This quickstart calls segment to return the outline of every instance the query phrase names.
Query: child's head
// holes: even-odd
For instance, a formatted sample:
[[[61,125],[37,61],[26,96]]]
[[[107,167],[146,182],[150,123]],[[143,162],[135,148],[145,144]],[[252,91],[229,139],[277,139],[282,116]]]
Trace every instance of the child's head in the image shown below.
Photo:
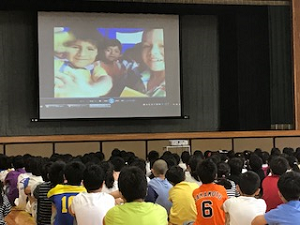
[[[229,167],[230,166],[231,175],[239,175],[243,172],[242,171],[244,164],[243,160],[237,157],[233,157],[235,158],[231,158],[228,162]]]
[[[210,159],[206,159],[204,160],[198,164],[196,171],[199,178],[203,184],[207,184],[211,183],[216,179],[217,173],[217,167],[215,163],[211,160]]]
[[[288,161],[284,157],[278,156],[276,157],[272,157],[272,158],[270,162],[270,168],[273,175],[279,175],[279,176],[285,173],[289,167]]]
[[[174,186],[175,185],[185,180],[185,175],[183,169],[179,166],[174,166],[170,168],[166,173],[166,177],[170,183],[171,182]]]
[[[120,173],[118,180],[118,186],[119,190],[124,198],[126,202],[131,202],[138,199],[144,199],[146,195],[147,187],[147,182],[146,177],[142,170],[137,167],[133,166],[128,166],[130,167],[124,167]]]
[[[254,196],[254,195],[258,194],[260,185],[260,178],[257,173],[251,171],[247,171],[247,172],[241,174],[240,176],[240,180],[238,186],[242,195]]]
[[[69,31],[73,38],[70,40],[64,43],[64,44],[66,51],[66,56],[70,63],[76,68],[83,68],[95,62],[98,55],[98,51],[100,44],[101,41],[103,41],[103,37],[96,29],[92,29],[88,30],[79,28],[72,27]]]
[[[104,52],[105,56],[105,60],[108,62],[113,62],[118,60],[121,56],[122,46],[121,42],[117,39],[107,39],[105,42],[104,46],[105,46]]]
[[[156,176],[163,175],[163,177],[168,169],[168,166],[165,160],[159,159],[155,161],[152,168],[152,172],[154,176]]]
[[[279,180],[278,181],[278,188],[282,196],[287,202],[293,200],[299,200],[300,198],[300,174],[296,172],[287,172],[280,176]]]
[[[94,164],[86,168],[83,174],[84,178],[83,179],[83,183],[87,191],[89,192],[100,189],[102,186],[105,178],[105,174],[103,169],[102,169],[100,165]]]
[[[77,161],[73,161],[69,163],[68,163],[65,168],[65,177],[67,181],[68,184],[71,185],[77,186],[81,185],[81,181],[83,180],[83,173],[85,169],[85,165],[81,162]]]
[[[49,179],[52,184],[53,185],[62,184],[64,181],[64,172],[66,164],[62,161],[55,161],[50,168],[49,175]]]
[[[24,160],[22,156],[20,155],[14,157],[12,162],[14,169],[19,169],[24,167]]]
[[[227,163],[223,162],[221,162],[217,164],[217,170],[218,170],[217,174],[218,178],[227,178],[230,174],[230,167]]]

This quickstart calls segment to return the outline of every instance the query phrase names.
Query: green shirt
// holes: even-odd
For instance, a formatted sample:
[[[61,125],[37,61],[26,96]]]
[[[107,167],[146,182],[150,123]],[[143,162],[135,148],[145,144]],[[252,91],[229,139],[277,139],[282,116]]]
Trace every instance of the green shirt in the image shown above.
[[[104,219],[105,221],[105,225],[136,225],[134,224],[143,225],[167,225],[168,223],[167,217],[168,219],[167,211],[160,205],[148,202],[131,202],[121,205],[115,206],[108,211]]]

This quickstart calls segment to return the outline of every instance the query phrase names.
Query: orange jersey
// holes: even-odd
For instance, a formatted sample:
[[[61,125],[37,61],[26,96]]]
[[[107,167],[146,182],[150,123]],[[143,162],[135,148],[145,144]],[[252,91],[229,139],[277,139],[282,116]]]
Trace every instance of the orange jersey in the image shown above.
[[[209,184],[203,184],[198,188],[193,191],[193,195],[195,202],[197,210],[197,217],[194,225],[225,225],[225,212],[220,208],[228,197],[226,191],[226,190],[223,186],[212,183]]]

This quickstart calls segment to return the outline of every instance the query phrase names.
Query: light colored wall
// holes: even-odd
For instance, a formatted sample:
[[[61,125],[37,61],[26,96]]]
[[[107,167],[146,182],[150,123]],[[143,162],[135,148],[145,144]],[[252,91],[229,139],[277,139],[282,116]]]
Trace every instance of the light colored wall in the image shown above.
[[[0,154],[4,154],[3,148],[5,147],[2,145],[0,145]]]
[[[234,140],[234,148],[235,152],[237,152],[247,150],[253,151],[257,148],[259,148],[263,150],[263,151],[267,151],[270,152],[270,151],[273,147],[273,139],[271,138],[237,138],[235,139]]]
[[[148,141],[148,152],[151,152],[149,151],[154,150],[158,152],[160,156],[162,155],[165,150],[164,147],[169,145],[169,141],[167,140],[157,140],[153,141]]]
[[[6,151],[6,155],[10,156],[23,155],[28,153],[34,156],[38,156],[49,157],[52,155],[53,151],[52,144],[50,143],[37,143],[35,144],[7,144],[5,149]]]
[[[118,149],[132,152],[138,157],[144,159],[145,159],[146,153],[146,149],[145,142],[143,141],[113,141],[111,142],[103,142],[102,147],[102,151],[104,154],[106,159],[110,159],[109,158],[113,149],[118,148]]]
[[[203,152],[205,152],[207,150],[215,151],[220,150],[231,150],[232,148],[232,143],[231,139],[193,139],[195,140],[191,140],[192,152],[193,152],[196,150],[200,150]]]
[[[281,137],[283,138],[279,137],[281,138],[276,138],[275,141],[276,147],[277,147],[281,150],[286,147],[290,147],[296,149],[298,147],[300,147],[300,137]]]
[[[83,155],[86,153],[95,152],[99,151],[100,149],[100,143],[98,142],[77,142],[73,143],[56,143],[55,146],[55,153],[62,154],[71,154],[72,156]]]

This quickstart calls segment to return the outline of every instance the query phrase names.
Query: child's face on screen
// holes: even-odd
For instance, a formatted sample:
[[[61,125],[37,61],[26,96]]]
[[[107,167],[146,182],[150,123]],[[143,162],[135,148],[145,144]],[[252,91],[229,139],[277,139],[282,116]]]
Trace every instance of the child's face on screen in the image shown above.
[[[144,62],[149,68],[150,70],[155,71],[161,71],[165,70],[164,53],[164,47],[163,30],[161,29],[154,29],[150,31],[149,31],[144,37],[142,41],[143,42],[142,49],[142,58]]]
[[[105,55],[106,59],[112,62],[115,61],[117,61],[121,55],[121,54],[120,50],[118,46],[110,46],[106,48],[105,51]]]
[[[70,61],[74,67],[81,68],[85,67],[93,63],[96,59],[97,53],[98,55],[98,50],[96,46],[88,41],[77,40],[70,44],[67,49],[69,62]]]

